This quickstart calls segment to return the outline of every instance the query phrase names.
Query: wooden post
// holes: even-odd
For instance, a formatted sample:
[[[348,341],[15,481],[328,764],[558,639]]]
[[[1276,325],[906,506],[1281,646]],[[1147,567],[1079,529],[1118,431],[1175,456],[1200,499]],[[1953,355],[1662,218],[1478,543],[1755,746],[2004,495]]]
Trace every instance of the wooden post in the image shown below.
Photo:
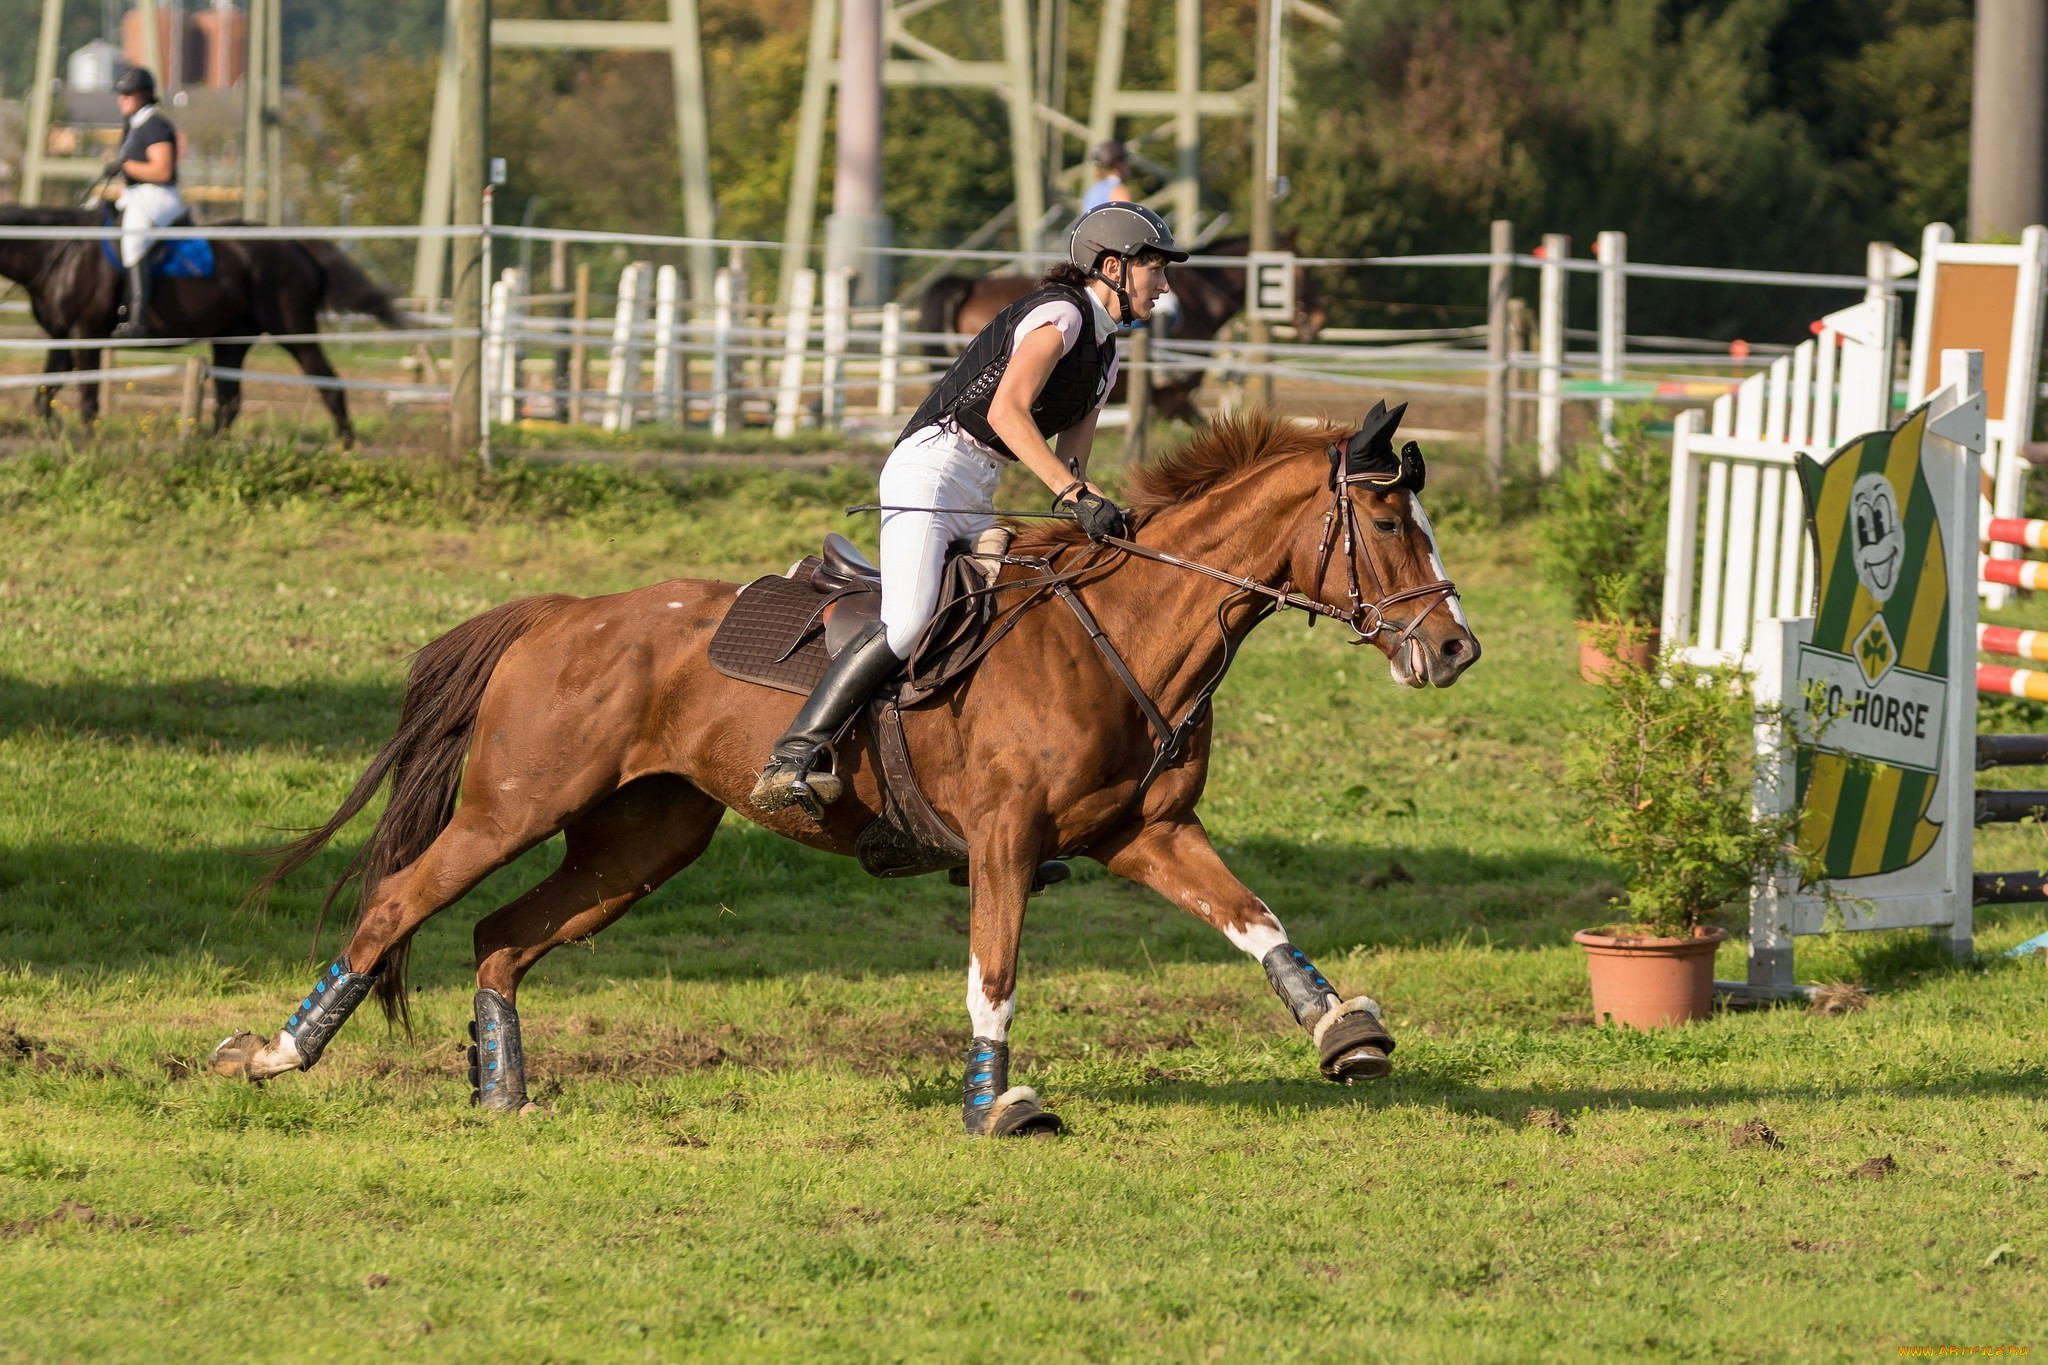
[[[1272,184],[1274,169],[1268,160],[1274,142],[1269,135],[1277,115],[1274,97],[1278,94],[1271,77],[1271,30],[1277,19],[1280,0],[1259,0],[1256,13],[1255,62],[1253,88],[1252,166],[1250,184],[1250,250],[1255,253],[1273,250]],[[1269,407],[1274,403],[1274,378],[1266,365],[1270,358],[1264,347],[1271,337],[1266,319],[1246,316],[1247,362],[1260,368],[1249,384],[1256,402]],[[1136,389],[1131,389],[1131,415],[1134,423],[1145,409]],[[1247,293],[1252,282],[1247,277]]]
[[[1508,220],[1494,220],[1491,225],[1489,250],[1493,258],[1489,266],[1486,409],[1484,434],[1487,480],[1496,491],[1502,484],[1508,421],[1510,334],[1509,303],[1512,270],[1513,224]]]
[[[588,349],[585,334],[589,316],[591,269],[588,263],[578,263],[575,272],[574,300],[572,307],[572,341],[569,364],[570,372],[569,421],[573,424],[583,423],[583,393],[587,389]]]
[[[1128,364],[1126,371],[1128,422],[1125,440],[1124,461],[1126,467],[1143,463],[1146,457],[1150,412],[1149,331],[1141,328],[1129,333]]]
[[[1511,297],[1509,304],[1510,355],[1512,360],[1523,361],[1534,354],[1535,318],[1525,299]],[[1509,406],[1509,440],[1515,442],[1530,441],[1534,426],[1534,407],[1526,401],[1516,402],[1511,400]],[[1511,370],[1510,387],[1513,393],[1526,393],[1532,388],[1533,378],[1526,370]]]
[[[284,178],[284,134],[282,114],[281,0],[259,0],[267,10],[264,28],[265,48],[264,80],[265,166],[267,188],[265,195],[265,219],[270,225],[282,225],[284,216],[283,192]]]
[[[181,398],[180,421],[180,434],[189,437],[196,434],[202,410],[205,361],[198,355],[188,355],[186,359]]]
[[[61,47],[63,0],[45,0],[34,70],[34,84],[29,96],[28,127],[24,150],[22,204],[33,205],[40,201],[43,178],[43,161],[46,153],[59,51]]]
[[[489,61],[490,41],[488,0],[457,0],[457,86],[452,218],[455,226],[481,227],[487,173]],[[453,328],[458,332],[451,345],[450,453],[459,461],[482,446],[482,302],[487,267],[483,239],[480,233],[453,239],[450,290]]]
[[[1565,317],[1568,298],[1564,261],[1570,257],[1570,238],[1563,234],[1545,234],[1543,241],[1543,264],[1540,269],[1539,319],[1540,355],[1538,414],[1538,449],[1540,474],[1548,479],[1561,469],[1561,437],[1562,419],[1561,374],[1565,353]]]

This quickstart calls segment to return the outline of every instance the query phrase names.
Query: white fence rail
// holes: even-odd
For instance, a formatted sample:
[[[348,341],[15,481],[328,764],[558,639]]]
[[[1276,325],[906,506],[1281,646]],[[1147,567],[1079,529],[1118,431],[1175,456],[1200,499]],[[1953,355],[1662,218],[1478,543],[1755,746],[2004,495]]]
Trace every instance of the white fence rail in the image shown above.
[[[518,265],[488,281],[484,313],[486,411],[498,423],[581,412],[620,432],[644,421],[702,425],[727,435],[751,418],[786,436],[806,424],[855,429],[899,416],[907,388],[925,378],[965,339],[906,330],[900,307],[854,308],[847,276],[798,271],[788,306],[756,304],[748,299],[746,259],[777,243],[723,240],[711,243],[732,258],[710,300],[691,300],[675,267],[633,260],[625,270],[609,317],[564,318],[566,294],[541,294]],[[1249,354],[1242,340],[1178,341],[1154,336],[1145,361],[1125,364],[1135,378],[1200,376],[1228,387],[1259,375],[1317,387],[1457,396],[1535,408],[1532,427],[1545,473],[1559,467],[1565,403],[1595,402],[1606,417],[1617,398],[1694,399],[1733,389],[1741,377],[1702,354],[1719,343],[1627,335],[1625,281],[1632,277],[1760,286],[1852,289],[1893,295],[1914,283],[1861,276],[1671,266],[1629,260],[1623,235],[1606,233],[1598,260],[1572,258],[1564,238],[1546,238],[1542,254],[1444,253],[1372,258],[1299,258],[1298,265],[1339,269],[1520,267],[1539,272],[1538,325],[1488,354],[1489,327],[1334,330],[1313,344],[1273,340]],[[708,244],[687,236],[513,227],[350,227],[341,228],[222,227],[160,230],[165,238],[387,240],[486,235],[495,241],[673,249]],[[383,391],[406,401],[447,401],[447,385],[359,379],[318,382],[297,374],[238,370],[250,382]],[[449,327],[418,326],[316,334],[322,344],[423,348],[470,334]],[[1570,276],[1588,273],[1599,278],[1599,328],[1589,335],[1565,328]],[[112,352],[168,342],[43,341],[0,336],[0,350],[65,349]],[[5,228],[0,239],[104,240],[118,228]],[[933,252],[891,247],[890,255],[1015,262],[1015,252]],[[1489,393],[1488,378],[1503,370],[1534,381]],[[19,384],[75,382],[75,373],[10,377]],[[1243,266],[1242,257],[1196,257],[1196,264]],[[1580,336],[1596,343],[1590,352],[1567,349]],[[428,380],[436,376],[431,362],[413,361]]]

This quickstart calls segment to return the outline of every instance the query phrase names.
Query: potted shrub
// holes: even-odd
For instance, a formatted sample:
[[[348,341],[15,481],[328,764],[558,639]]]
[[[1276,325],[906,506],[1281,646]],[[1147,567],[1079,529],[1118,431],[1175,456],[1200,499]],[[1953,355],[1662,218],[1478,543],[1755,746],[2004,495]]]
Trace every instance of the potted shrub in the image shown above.
[[[1588,683],[1598,682],[1619,658],[1639,670],[1648,668],[1658,652],[1669,492],[1669,458],[1664,446],[1647,432],[1648,408],[1636,407],[1617,412],[1612,446],[1588,445],[1545,493],[1539,529],[1539,566],[1547,581],[1567,596],[1578,624],[1581,677]],[[1600,584],[1609,579],[1620,579],[1625,590],[1603,603]]]
[[[1613,668],[1601,678],[1602,706],[1566,751],[1566,783],[1582,807],[1586,832],[1596,850],[1629,865],[1625,896],[1614,903],[1626,920],[1582,931],[1573,936],[1588,951],[1595,1017],[1646,1029],[1706,1018],[1710,1014],[1713,954],[1729,934],[1711,922],[1724,911],[1745,906],[1752,884],[1788,860],[1812,886],[1818,863],[1795,847],[1802,803],[1784,814],[1758,820],[1753,815],[1756,717],[1747,674],[1737,667],[1700,668],[1666,654],[1655,669]],[[1601,586],[1595,643],[1619,649],[1626,627],[1618,621],[1628,585],[1615,575]],[[1780,715],[1776,720],[1787,744],[1790,732]]]

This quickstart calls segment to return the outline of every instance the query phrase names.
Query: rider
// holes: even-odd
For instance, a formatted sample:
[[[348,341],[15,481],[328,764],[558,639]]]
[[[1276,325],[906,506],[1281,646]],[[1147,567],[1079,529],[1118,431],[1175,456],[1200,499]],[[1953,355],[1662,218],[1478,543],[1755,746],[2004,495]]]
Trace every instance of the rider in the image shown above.
[[[1069,236],[1068,261],[1052,266],[1032,292],[1005,308],[972,340],[911,418],[880,476],[881,503],[915,510],[884,512],[880,530],[881,620],[842,649],[776,746],[750,797],[756,808],[770,813],[798,803],[815,817],[844,791],[835,773],[811,771],[844,722],[909,654],[935,611],[948,546],[994,526],[993,499],[1006,460],[1021,461],[1066,503],[1094,541],[1124,530],[1124,512],[1085,477],[1099,410],[1116,377],[1115,332],[1148,319],[1166,286],[1166,263],[1186,260],[1163,220],[1140,205],[1113,203],[1082,215]],[[1059,457],[1047,443],[1055,434],[1062,437]]]
[[[1095,165],[1097,177],[1084,192],[1081,203],[1083,214],[1112,202],[1132,202],[1133,196],[1126,182],[1128,175],[1128,154],[1123,142],[1109,139],[1093,149],[1091,158]]]
[[[112,332],[115,338],[148,337],[149,272],[145,262],[154,241],[148,230],[173,223],[185,210],[177,186],[177,132],[155,102],[155,81],[147,69],[131,66],[114,83],[117,100],[128,130],[109,172],[122,178],[126,185],[115,204],[122,214],[120,256],[127,273],[125,319]]]

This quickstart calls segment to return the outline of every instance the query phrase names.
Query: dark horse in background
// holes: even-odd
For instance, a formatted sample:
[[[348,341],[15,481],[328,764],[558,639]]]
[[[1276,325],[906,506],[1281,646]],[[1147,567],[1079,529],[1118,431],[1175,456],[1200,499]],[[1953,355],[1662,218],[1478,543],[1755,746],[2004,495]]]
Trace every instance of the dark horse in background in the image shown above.
[[[1167,336],[1175,341],[1209,341],[1245,307],[1246,275],[1245,267],[1176,265],[1168,268],[1169,288],[1180,309]],[[975,335],[1004,307],[1031,291],[1037,281],[1029,276],[971,277],[947,274],[929,285],[921,298],[920,331]],[[1152,400],[1157,416],[1196,425],[1205,420],[1192,398],[1203,377],[1202,367],[1154,373]],[[1311,270],[1297,267],[1294,324],[1300,341],[1312,343],[1327,319]],[[1217,241],[1196,254],[1203,256],[1246,256],[1251,238],[1242,236]],[[1125,381],[1121,374],[1107,401],[1125,402]]]
[[[307,336],[316,331],[320,310],[366,313],[397,329],[406,324],[388,294],[334,244],[322,241],[213,239],[214,273],[206,278],[158,277],[151,291],[148,325],[153,336],[175,339]],[[84,340],[110,337],[125,295],[122,275],[99,240],[0,240],[0,274],[26,289],[36,322],[55,340]],[[0,227],[99,227],[104,221],[98,208],[53,208],[0,206]],[[235,420],[241,405],[241,382],[216,375],[214,430],[223,430]],[[280,341],[307,375],[330,378],[336,374],[317,341]],[[47,373],[97,369],[100,351],[58,348],[48,353]],[[354,440],[343,391],[325,388],[320,391],[344,445]],[[213,363],[217,368],[240,369],[253,343],[245,340],[215,341]],[[98,385],[81,383],[80,417],[89,425],[98,417]],[[39,417],[50,419],[60,385],[44,385],[38,389],[34,407]]]

